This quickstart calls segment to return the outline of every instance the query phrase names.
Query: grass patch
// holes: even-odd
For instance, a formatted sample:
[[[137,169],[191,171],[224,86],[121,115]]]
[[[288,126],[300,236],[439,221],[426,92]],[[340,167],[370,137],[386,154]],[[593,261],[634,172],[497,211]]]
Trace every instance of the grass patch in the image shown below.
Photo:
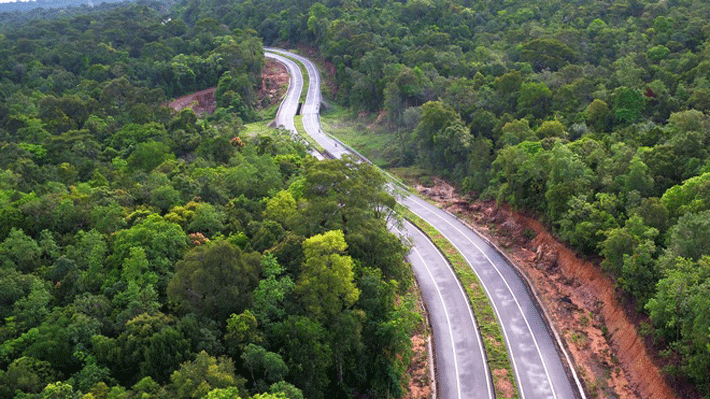
[[[259,135],[269,135],[273,134],[274,129],[268,126],[271,121],[269,120],[263,120],[261,121],[253,122],[244,125],[242,130],[240,130],[239,135],[242,137],[249,137]]]
[[[432,183],[431,173],[419,167],[415,166],[410,166],[408,167],[402,167],[388,168],[387,171],[393,175],[399,178],[409,186],[414,186],[419,185],[428,186],[427,184]]]
[[[464,258],[447,239],[442,236],[440,232],[426,222],[404,207],[399,207],[398,212],[422,230],[428,236],[447,258],[466,292],[481,333],[490,371],[501,369],[505,369],[509,372],[504,376],[492,375],[495,390],[497,398],[519,399],[517,384],[504,342],[502,331],[491,305],[476,275]],[[514,395],[510,397],[504,396],[504,392],[499,389],[506,381],[512,384],[514,389]]]
[[[260,119],[268,121],[275,119],[277,113],[280,105],[281,105],[282,101],[280,101],[275,104],[258,110],[257,113]]]
[[[330,105],[327,109],[323,109],[321,113],[321,123],[325,131],[347,144],[377,165],[381,167],[387,163],[384,156],[386,148],[391,146],[396,137],[395,133],[388,131],[382,131],[382,129],[374,129],[370,128],[375,122],[375,116],[371,116],[366,118],[360,117],[352,117],[345,108],[337,105]]]
[[[314,148],[314,149],[322,154],[325,152],[323,147],[318,144],[306,131],[303,125],[302,120],[302,115],[296,115],[294,118],[294,123],[299,136],[306,141],[308,147]]]

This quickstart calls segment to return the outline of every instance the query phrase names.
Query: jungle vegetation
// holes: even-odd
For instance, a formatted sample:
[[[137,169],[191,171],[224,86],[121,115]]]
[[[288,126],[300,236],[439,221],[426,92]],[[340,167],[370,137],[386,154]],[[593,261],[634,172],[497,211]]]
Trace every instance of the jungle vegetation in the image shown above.
[[[253,1],[203,1],[204,10],[229,27],[253,27],[266,44],[313,44],[330,67],[337,88],[333,99],[357,112],[384,113],[393,137],[386,149],[387,166],[416,166],[448,179],[475,197],[491,198],[536,217],[586,257],[599,260],[604,270],[615,279],[620,295],[650,319],[645,329],[666,360],[665,371],[678,387],[695,386],[702,396],[710,395],[710,113],[710,4],[700,0],[526,1],[449,0]],[[183,9],[187,13],[197,2],[189,2]]]
[[[404,244],[385,229],[395,200],[383,191],[384,179],[372,167],[349,160],[318,162],[285,133],[246,134],[242,124],[263,118],[258,91],[265,62],[261,39],[255,30],[231,28],[191,7],[173,16],[147,4],[129,4],[122,8],[65,18],[31,20],[20,27],[4,29],[0,38],[0,368],[0,397],[110,399],[155,398],[260,398],[403,397],[413,330],[421,325]],[[216,86],[218,110],[202,118],[189,109],[176,112],[164,105],[173,97]]]

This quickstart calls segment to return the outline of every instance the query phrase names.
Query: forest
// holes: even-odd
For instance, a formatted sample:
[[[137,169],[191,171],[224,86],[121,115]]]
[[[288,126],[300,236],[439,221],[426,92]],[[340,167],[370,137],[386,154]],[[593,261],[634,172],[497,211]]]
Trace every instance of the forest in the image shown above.
[[[3,29],[0,38],[0,385],[0,398],[130,399],[135,398],[267,398],[403,397],[413,331],[422,327],[412,274],[404,259],[406,245],[386,230],[395,200],[383,190],[385,181],[373,167],[353,161],[317,161],[285,132],[247,134],[243,124],[273,117],[275,108],[263,109],[257,94],[264,65],[263,42],[254,29],[226,27],[195,3],[173,15],[164,13],[163,3],[152,2],[65,18],[31,20],[20,27]],[[189,108],[176,113],[165,105],[170,98],[215,86],[218,108],[211,116],[199,117]]]
[[[710,4],[702,0],[518,1],[459,0],[263,1],[202,1],[202,10],[231,28],[253,27],[266,44],[314,44],[331,69],[337,87],[331,95],[355,114],[368,113],[383,115],[392,134],[382,167],[415,166],[448,179],[475,198],[490,198],[542,220],[557,236],[589,259],[598,260],[603,270],[615,279],[619,293],[631,307],[647,317],[648,323],[640,327],[664,358],[666,374],[679,386],[695,386],[700,396],[710,396],[710,118]],[[189,2],[185,12],[198,3]]]
[[[242,123],[261,119],[255,89],[263,63],[260,45],[313,46],[324,59],[335,84],[330,96],[355,114],[381,114],[392,132],[383,166],[417,167],[450,180],[474,198],[489,198],[538,218],[580,254],[599,261],[631,308],[648,318],[643,329],[664,358],[666,374],[680,386],[694,386],[701,396],[710,396],[710,108],[710,4],[702,0],[518,1],[454,0],[188,0],[167,11],[157,2],[56,20],[37,19],[3,32],[0,41],[0,247],[1,375],[2,397],[82,397],[106,398],[277,395],[292,397],[400,397],[410,332],[418,322],[407,290],[413,281],[403,261],[404,247],[384,230],[392,200],[380,190],[382,183],[369,166],[311,161],[302,148],[279,135],[240,137]],[[217,85],[218,112],[202,120],[188,110],[175,114],[162,105],[168,98]],[[241,280],[213,277],[226,271],[212,268],[228,257]],[[322,275],[323,265],[333,265],[334,276]]]

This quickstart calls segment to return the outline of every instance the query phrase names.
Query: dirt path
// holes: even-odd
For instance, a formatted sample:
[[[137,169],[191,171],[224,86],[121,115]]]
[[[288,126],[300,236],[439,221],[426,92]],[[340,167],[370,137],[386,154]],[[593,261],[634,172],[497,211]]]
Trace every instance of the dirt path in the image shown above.
[[[559,334],[563,339],[590,396],[598,398],[626,398],[661,399],[678,397],[665,381],[659,365],[648,350],[634,323],[628,316],[615,293],[614,282],[603,273],[597,264],[578,258],[574,252],[559,242],[534,219],[497,207],[494,202],[475,202],[471,204],[457,195],[453,187],[437,179],[434,188],[418,187],[420,192],[463,219],[498,245],[513,260],[532,283]]]

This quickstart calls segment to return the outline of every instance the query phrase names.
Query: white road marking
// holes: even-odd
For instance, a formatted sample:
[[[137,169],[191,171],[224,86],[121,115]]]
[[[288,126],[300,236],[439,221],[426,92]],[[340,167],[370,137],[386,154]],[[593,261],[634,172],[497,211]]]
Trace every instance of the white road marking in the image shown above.
[[[467,240],[487,259],[490,264],[494,268],[512,296],[521,314],[531,336],[539,356],[554,398],[557,398],[547,366],[542,356],[540,348],[528,321],[517,299],[507,281],[502,275],[499,269],[495,264],[482,249],[457,227],[437,213],[431,212],[432,214],[448,224],[457,231]],[[511,354],[511,360],[517,376],[519,372],[513,355]],[[494,301],[489,300],[493,307],[499,320],[501,320],[499,313]],[[502,329],[506,338],[506,342],[511,343],[505,328],[501,322]],[[523,387],[518,377],[520,389],[521,399],[525,398]],[[478,275],[475,269],[468,259],[464,255],[472,270]],[[459,252],[463,255],[463,252],[454,243],[449,240]],[[489,298],[492,298],[487,288],[482,284]],[[425,218],[410,208],[418,216],[426,220]],[[414,201],[419,200],[418,198],[411,196]],[[436,230],[445,236],[445,234],[438,229]]]

